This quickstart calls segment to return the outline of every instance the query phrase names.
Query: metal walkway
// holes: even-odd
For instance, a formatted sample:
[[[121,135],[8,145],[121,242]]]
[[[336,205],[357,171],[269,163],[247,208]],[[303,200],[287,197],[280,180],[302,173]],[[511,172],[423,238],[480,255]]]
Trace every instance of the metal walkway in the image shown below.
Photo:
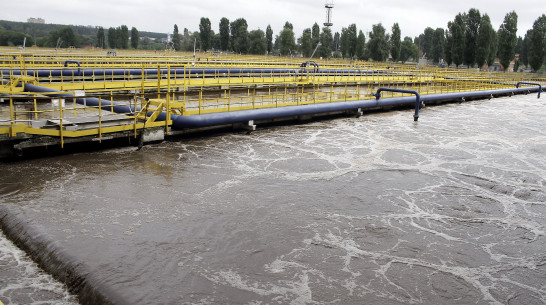
[[[363,101],[368,104],[376,99],[373,93],[380,88],[392,88],[382,93],[382,99],[411,97],[408,92],[417,92],[424,98],[440,95],[456,97],[455,93],[480,92],[504,92],[522,82],[524,89],[509,92],[537,91],[536,84],[546,84],[546,78],[531,74],[479,72],[467,69],[459,70],[403,64],[394,64],[333,60],[319,60],[311,65],[302,65],[301,59],[290,58],[238,56],[218,54],[202,54],[196,57],[185,54],[152,54],[144,52],[109,57],[103,53],[78,51],[55,52],[34,49],[31,55],[4,48],[0,53],[0,141],[16,145],[23,142],[30,146],[43,142],[64,145],[65,140],[100,141],[114,137],[138,137],[145,130],[161,130],[165,134],[172,132],[172,116],[185,117],[275,108]],[[27,88],[42,88],[33,91]]]

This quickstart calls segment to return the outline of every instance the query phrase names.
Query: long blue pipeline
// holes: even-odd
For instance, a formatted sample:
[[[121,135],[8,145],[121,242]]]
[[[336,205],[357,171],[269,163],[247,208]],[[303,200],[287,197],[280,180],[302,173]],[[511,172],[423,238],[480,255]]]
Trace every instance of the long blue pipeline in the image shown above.
[[[406,97],[398,97],[339,102],[311,104],[296,106],[288,106],[276,108],[267,108],[252,110],[247,110],[186,116],[171,114],[172,128],[176,130],[191,128],[197,128],[215,126],[219,126],[256,120],[265,120],[278,118],[336,112],[351,110],[410,104],[416,104],[416,99],[412,96]],[[490,97],[494,95],[503,95],[527,92],[537,92],[539,88],[524,87],[526,88],[515,88],[491,90],[435,94],[420,96],[421,102],[431,102],[457,100],[469,98],[479,98]],[[108,100],[100,101],[100,106],[106,110],[112,110],[117,113],[130,114],[134,113],[135,109],[128,105],[117,102],[112,103]],[[71,99],[75,97],[72,94],[62,93],[54,93],[59,91],[48,88],[24,83],[24,91],[34,92],[51,93],[51,96]],[[76,102],[83,105],[99,107],[99,98],[76,98]],[[166,120],[166,114],[162,113],[156,120]]]
[[[252,120],[264,120],[285,117],[307,115],[361,109],[410,104],[416,104],[416,98],[412,96],[407,97],[399,97],[363,100],[343,102],[325,103],[313,104],[298,106],[289,106],[277,108],[266,108],[254,110],[235,111],[231,112],[206,114],[202,115],[182,116],[172,117],[173,123],[172,127],[176,129],[191,128],[195,128],[222,125],[244,122]],[[490,97],[492,95],[499,95],[522,92],[527,92],[530,88],[514,88],[512,89],[507,89],[467,92],[436,94],[421,96],[421,102],[427,102],[457,100],[464,98]],[[164,115],[160,119],[165,120]]]
[[[317,69],[311,70],[287,68],[278,69],[264,68],[208,68],[204,69],[200,68],[187,68],[185,69],[178,68],[170,70],[171,75],[206,75],[225,76],[243,74],[303,74],[340,75],[363,75],[392,74],[396,72],[372,70],[342,69]],[[1,74],[5,77],[12,75],[17,76],[24,75],[34,77],[87,76],[128,76],[157,75],[158,73],[164,76],[169,73],[169,69],[81,69],[76,69],[71,68],[59,69],[39,69],[17,70],[1,70]],[[406,73],[402,75],[410,75]]]

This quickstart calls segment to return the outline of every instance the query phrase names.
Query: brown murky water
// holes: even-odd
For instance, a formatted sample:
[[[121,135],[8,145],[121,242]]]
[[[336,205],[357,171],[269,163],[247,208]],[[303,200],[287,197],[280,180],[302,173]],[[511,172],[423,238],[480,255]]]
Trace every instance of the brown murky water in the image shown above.
[[[63,251],[55,255],[68,255],[97,290],[120,304],[523,304],[546,304],[546,120],[543,116],[546,104],[532,95],[425,108],[418,123],[414,123],[410,110],[263,129],[248,135],[238,133],[150,145],[138,152],[132,147],[0,165],[3,174],[0,207],[6,215],[37,227]]]

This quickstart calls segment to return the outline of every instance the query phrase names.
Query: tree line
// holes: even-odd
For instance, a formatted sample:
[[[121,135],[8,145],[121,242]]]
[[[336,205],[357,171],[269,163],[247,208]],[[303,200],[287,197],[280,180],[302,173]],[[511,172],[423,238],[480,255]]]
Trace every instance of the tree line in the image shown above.
[[[244,54],[254,54],[261,55],[265,54],[289,56],[300,55],[304,57],[311,57],[315,51],[315,56],[326,58],[343,58],[366,59],[371,57],[375,60],[386,60],[389,53],[390,43],[381,24],[374,25],[367,45],[365,36],[362,30],[358,31],[355,23],[346,28],[343,28],[341,33],[332,34],[331,29],[327,27],[321,28],[316,22],[312,27],[304,29],[300,37],[296,39],[293,25],[287,21],[278,35],[274,37],[272,29],[269,24],[265,31],[259,29],[249,31],[247,21],[242,17],[231,22],[225,17],[220,20],[217,34],[211,28],[211,21],[204,17],[200,19],[199,31],[191,33],[185,28],[183,35],[179,33],[178,27],[175,23],[172,39],[172,45],[175,50],[182,51],[192,51],[195,47],[202,51],[214,50]],[[416,47],[412,46],[413,42],[410,37],[409,45],[404,50],[404,60],[417,57]],[[396,23],[397,32],[399,37],[401,31]]]
[[[210,20],[204,17],[200,20],[199,31],[191,33],[185,28],[183,35],[178,32],[178,25],[174,27],[172,44],[174,49],[181,51],[191,51],[195,47],[202,51],[214,50],[246,54],[299,55],[308,58],[316,51],[315,56],[326,58],[345,58],[365,60],[384,61],[388,59],[405,62],[409,60],[417,60],[420,54],[425,56],[434,63],[460,66],[464,64],[469,67],[482,67],[486,64],[491,66],[498,56],[502,67],[508,67],[516,54],[520,53],[520,61],[516,62],[515,71],[521,62],[537,72],[546,60],[546,18],[544,14],[535,21],[533,28],[528,31],[524,38],[517,37],[517,15],[514,11],[507,13],[499,29],[495,31],[487,14],[482,14],[476,9],[472,8],[466,13],[458,13],[453,20],[449,21],[446,29],[440,28],[434,29],[427,27],[423,33],[413,39],[407,36],[401,39],[401,29],[397,23],[393,24],[389,34],[381,23],[373,25],[371,31],[366,35],[353,24],[342,28],[341,32],[332,33],[329,27],[320,28],[316,22],[312,27],[304,29],[297,39],[291,22],[286,22],[280,33],[273,38],[272,27],[268,25],[265,32],[260,29],[248,31],[248,25],[243,17],[231,22],[225,17],[220,20],[217,34],[212,28]]]
[[[119,27],[106,29],[100,27],[51,24],[40,24],[0,20],[0,46],[22,46],[26,39],[26,47],[36,45],[42,47],[61,47],[66,48],[72,46],[79,48],[93,46],[107,48],[126,48],[153,49],[160,50],[166,47],[160,40],[166,37],[164,33],[140,31],[133,27],[128,37],[126,33],[127,26],[123,25]]]
[[[435,63],[439,63],[442,58],[449,65],[454,64],[458,66],[463,64],[469,67],[482,67],[486,64],[492,66],[496,57],[504,68],[508,68],[516,53],[520,55],[514,66],[516,72],[521,62],[535,71],[538,71],[546,61],[546,14],[541,16],[534,21],[533,28],[528,30],[524,37],[517,37],[517,26],[518,16],[514,11],[507,13],[502,24],[496,32],[491,25],[490,17],[486,14],[481,15],[479,10],[472,8],[466,13],[460,13],[455,16],[454,20],[450,21],[446,30],[440,28],[434,29],[427,27],[415,40],[420,49]]]
[[[320,28],[317,23],[303,31],[297,39],[292,24],[287,21],[280,32],[275,37],[269,24],[265,31],[258,29],[249,31],[247,22],[243,17],[232,21],[224,17],[219,21],[217,34],[213,29],[210,19],[205,17],[200,19],[199,31],[190,32],[186,27],[181,32],[175,23],[168,46],[178,51],[192,51],[196,48],[202,51],[214,50],[244,54],[263,54],[311,57],[311,55],[324,58],[344,58],[380,61],[401,61],[416,60],[423,54],[434,63],[443,63],[450,65],[474,67],[491,66],[497,56],[504,67],[508,67],[516,52],[520,54],[520,60],[516,62],[515,71],[521,63],[538,71],[546,60],[546,15],[542,14],[523,37],[516,37],[518,15],[513,11],[506,14],[503,22],[497,31],[493,29],[489,16],[473,8],[466,13],[458,13],[453,20],[448,22],[446,29],[440,28],[434,29],[427,27],[423,33],[413,39],[407,36],[401,39],[401,29],[397,23],[393,24],[389,33],[381,23],[373,25],[371,31],[366,34],[354,24],[342,28],[341,32],[332,33],[331,29],[327,27]],[[165,49],[165,43],[158,40],[160,33],[140,32],[134,27],[130,30],[124,25],[106,30],[101,27],[95,28],[66,26],[49,30],[44,32],[43,27],[52,29],[53,25],[40,25],[0,21],[0,45],[21,45],[26,37],[28,45],[34,44],[47,47],[94,45],[101,48],[134,49]],[[96,36],[88,36],[94,29]]]
[[[130,32],[126,25],[122,25],[115,28],[111,27],[108,29],[107,36],[103,27],[99,27],[97,33],[97,47],[104,48],[108,47],[115,49],[138,49],[140,41],[139,31],[133,26]]]
[[[287,21],[278,35],[274,37],[272,29],[269,24],[265,31],[259,29],[249,31],[247,22],[243,17],[230,22],[226,17],[222,18],[218,25],[218,34],[212,28],[210,19],[204,17],[200,19],[199,30],[192,33],[185,28],[183,34],[179,31],[178,25],[175,24],[172,36],[172,47],[178,51],[192,51],[195,47],[201,51],[214,50],[241,54],[274,55],[311,57],[313,54],[318,57],[329,58],[341,58],[366,59],[371,58],[378,61],[385,61],[393,48],[395,59],[406,61],[411,58],[416,59],[418,54],[418,48],[410,37],[406,37],[404,41],[400,41],[400,29],[398,24],[393,25],[394,41],[399,41],[392,46],[386,31],[381,24],[374,25],[373,30],[369,35],[369,41],[366,43],[366,37],[362,30],[358,31],[355,23],[350,25],[339,33],[333,34],[330,28],[326,27],[321,28],[316,22],[312,27],[304,29],[300,37],[296,39],[293,25]]]

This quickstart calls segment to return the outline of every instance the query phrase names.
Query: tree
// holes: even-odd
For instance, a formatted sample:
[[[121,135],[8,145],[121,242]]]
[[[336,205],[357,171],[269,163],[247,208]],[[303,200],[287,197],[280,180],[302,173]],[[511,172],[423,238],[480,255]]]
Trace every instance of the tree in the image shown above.
[[[220,20],[219,28],[220,40],[220,49],[224,51],[225,51],[229,50],[230,38],[230,24],[228,19],[224,17]]]
[[[332,33],[330,29],[326,27],[324,27],[321,34],[320,35],[320,42],[321,44],[318,50],[318,53],[320,57],[325,58],[329,58],[332,54],[331,47],[330,47],[333,41],[333,38]]]
[[[339,32],[336,32],[333,37],[332,50],[332,51],[336,52],[340,50],[340,37],[341,37]]]
[[[448,23],[449,30],[451,35],[451,57],[453,62],[457,67],[463,63],[464,57],[464,52],[465,48],[464,47],[465,43],[464,34],[465,29],[464,16],[460,13],[456,15],[454,22]]]
[[[357,36],[358,34],[356,24],[350,24],[348,28],[348,38],[349,46],[348,53],[348,57],[352,58],[355,56],[356,52]]]
[[[517,72],[518,71],[521,64],[521,57],[523,45],[523,39],[522,37],[518,37],[516,41],[515,54],[517,54],[520,56],[515,60],[513,72]]]
[[[272,52],[273,48],[273,33],[272,29],[270,25],[268,25],[266,29],[266,35],[267,51],[269,55]]]
[[[63,42],[67,47],[72,46],[76,46],[76,37],[74,32],[72,28],[67,26],[65,26],[58,30],[59,36]]]
[[[357,58],[361,60],[365,60],[365,48],[366,44],[365,37],[364,33],[360,29],[357,39],[356,48],[356,52],[355,54]]]
[[[200,20],[200,26],[199,24],[200,33],[201,51],[206,51],[210,49],[212,44],[212,40],[213,34],[211,34],[211,23],[209,19],[210,18],[206,18],[202,17]]]
[[[59,32],[55,30],[47,33],[46,38],[45,36],[43,40],[39,40],[38,46],[50,47],[57,47],[60,40],[59,33]],[[10,31],[6,31],[4,32],[6,36],[3,40],[7,40],[7,45],[11,45],[12,46],[21,44],[23,40],[19,42],[14,41],[14,34],[17,32]],[[24,35],[20,37],[24,39]],[[1,44],[6,44],[5,42]],[[61,44],[62,46],[62,41]]]
[[[514,57],[515,48],[517,40],[517,21],[518,17],[515,11],[513,11],[506,14],[504,21],[501,25],[498,32],[498,48],[500,63],[504,68],[506,73],[511,61]]]
[[[131,46],[133,49],[137,49],[139,44],[139,34],[138,30],[134,27],[132,27],[131,32]]]
[[[405,62],[412,58],[415,60],[417,60],[419,47],[415,44],[412,41],[411,37],[406,36],[402,42],[401,41],[400,61]]]
[[[491,50],[490,44],[492,43],[494,31],[491,24],[489,16],[486,14],[484,14],[480,22],[477,39],[476,62],[480,69],[487,61],[489,57]]]
[[[184,50],[189,51],[194,51],[194,49],[198,48],[200,41],[200,36],[198,31],[193,32],[191,33],[185,29],[185,32],[183,41],[182,46]]]
[[[104,48],[106,42],[105,39],[105,34],[104,29],[103,27],[99,27],[97,31],[97,47]]]
[[[529,43],[529,63],[534,71],[538,71],[543,65],[546,53],[546,15],[544,14],[534,22]]]
[[[529,65],[529,54],[530,42],[532,34],[532,29],[529,29],[525,35],[523,39],[522,53],[520,54],[520,58],[522,62],[525,66]]]
[[[237,53],[247,53],[249,48],[248,33],[248,28],[247,21],[243,18],[239,18],[231,23],[230,26],[231,30],[231,34],[232,50]]]
[[[262,55],[266,53],[267,48],[267,44],[265,36],[265,34],[262,30],[258,29],[259,30],[254,30],[249,33],[249,53],[251,54],[255,54]]]
[[[122,25],[119,29],[119,34],[118,38],[119,40],[118,44],[120,48],[124,49],[128,49],[129,47],[129,31],[127,26],[126,25]]]
[[[391,55],[392,59],[394,62],[398,61],[399,57],[400,57],[401,45],[401,31],[399,26],[398,23],[394,23],[392,27],[391,46]]]
[[[515,52],[516,54],[520,54],[520,56],[521,56],[523,45],[523,39],[520,35],[520,37],[518,37],[516,43]]]
[[[434,29],[430,28],[432,27],[427,27],[424,32],[423,36],[420,40],[420,46],[423,51],[423,54],[425,54],[429,57],[431,56],[432,52],[434,33]]]
[[[187,28],[184,28],[183,33],[183,34],[179,36],[180,40],[181,40],[180,45],[181,43],[181,50],[188,51],[193,51],[194,49],[194,45],[196,41],[198,36],[199,36],[197,32],[192,33],[191,34]]]
[[[311,30],[312,29],[308,28],[303,31],[302,36],[298,39],[298,43],[300,47],[301,53],[302,51],[303,56],[307,58],[311,56],[314,49],[313,50],[312,41],[312,35]]]
[[[212,39],[211,40],[211,47],[212,49],[221,50],[220,34],[219,33],[215,34],[213,30],[211,30]]]
[[[356,52],[357,33],[357,29],[355,24],[351,24],[348,28],[343,28],[340,37],[340,48],[344,58],[353,58]]]
[[[173,47],[176,51],[181,51],[182,49],[182,43],[181,38],[177,24],[175,24],[174,27],[172,39]]]
[[[386,33],[384,28],[381,23],[372,26],[372,32],[369,33],[370,40],[368,42],[368,49],[370,53],[371,58],[375,61],[385,61],[389,54],[389,46]]]
[[[466,16],[465,21],[466,28],[465,31],[465,42],[464,59],[464,63],[470,67],[476,63],[476,54],[478,38],[478,34],[481,21],[481,16],[479,10],[471,8]]]
[[[343,57],[345,58],[349,57],[348,53],[349,45],[348,36],[348,32],[347,28],[343,27],[341,31],[340,38],[340,42],[339,40],[340,46],[340,50]]]
[[[111,27],[108,30],[108,44],[110,48],[117,48],[118,36],[118,32],[115,28]]]
[[[449,30],[448,30],[447,30],[445,34],[445,49],[444,47],[445,58],[447,65],[450,66],[453,62],[452,56],[453,42],[452,44],[453,39],[451,34]],[[448,29],[450,28],[452,23],[453,22],[448,22]]]
[[[424,34],[423,34],[419,35],[420,36],[414,38],[413,43],[420,47],[421,48],[423,37],[424,39]]]
[[[16,46],[23,45],[26,36],[26,45],[32,45],[32,36],[17,31],[11,30],[4,30],[0,25],[0,45],[5,46]],[[55,46],[58,35],[58,31],[50,31],[55,33],[55,38],[51,38],[50,40],[55,40],[50,45]],[[44,41],[45,44],[45,38]]]
[[[295,49],[295,38],[292,24],[288,22],[286,22],[283,29],[280,34],[279,37],[279,50],[281,54],[285,56],[291,54],[291,51]]]
[[[437,28],[434,32],[433,36],[431,52],[430,56],[432,59],[434,63],[439,63],[441,58],[444,56],[445,40],[445,36],[444,29],[440,28]]]
[[[312,44],[313,48],[315,48],[317,44],[318,44],[320,40],[320,36],[321,34],[319,25],[315,22],[313,26],[312,27]]]
[[[492,38],[490,46],[489,57],[487,60],[487,62],[488,66],[492,66],[496,57],[497,57],[498,49],[498,36],[496,31],[492,30],[491,36]]]

